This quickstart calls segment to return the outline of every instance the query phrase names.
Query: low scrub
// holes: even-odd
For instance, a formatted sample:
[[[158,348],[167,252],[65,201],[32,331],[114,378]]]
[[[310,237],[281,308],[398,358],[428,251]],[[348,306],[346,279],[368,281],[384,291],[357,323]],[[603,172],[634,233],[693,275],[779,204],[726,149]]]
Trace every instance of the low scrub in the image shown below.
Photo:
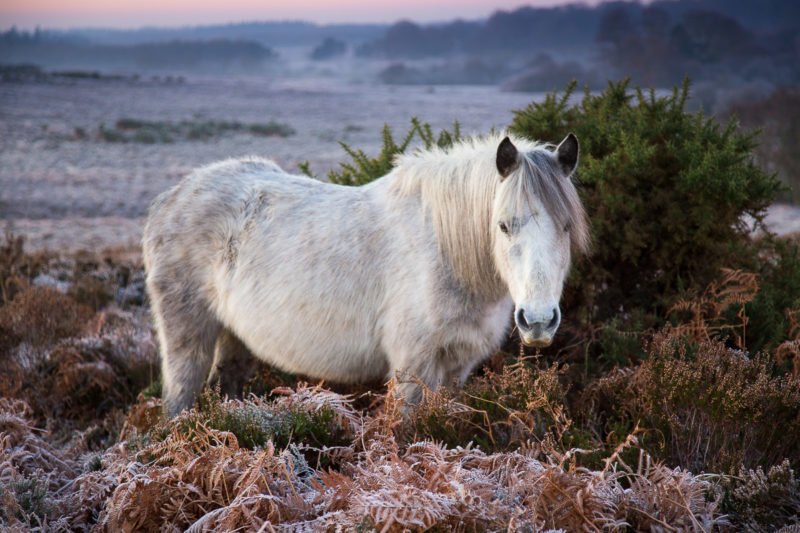
[[[0,308],[0,334],[7,349],[24,343],[30,346],[49,346],[61,339],[77,335],[83,331],[92,313],[91,309],[78,303],[72,298],[50,287],[26,287],[18,292],[12,299]]]
[[[713,472],[734,474],[742,464],[749,468],[774,465],[789,457],[798,468],[800,444],[800,381],[789,375],[775,375],[775,368],[767,353],[749,357],[745,352],[730,348],[720,341],[706,341],[696,344],[685,336],[668,330],[654,336],[646,348],[647,359],[635,369],[617,369],[598,381],[591,389],[592,400],[605,407],[602,412],[605,427],[611,428],[616,439],[624,439],[628,430],[636,425],[647,429],[641,441],[646,450],[670,464],[679,465],[693,472]]]
[[[116,143],[133,143],[156,144],[171,143],[179,141],[205,141],[226,135],[239,133],[263,136],[270,136],[287,137],[294,134],[295,130],[287,124],[274,121],[263,123],[244,123],[236,121],[197,120],[171,121],[155,121],[127,118],[121,118],[115,123],[113,128],[109,128],[104,125],[100,125],[97,131],[96,138],[102,141]],[[75,139],[87,139],[86,131],[75,131]]]
[[[425,390],[422,402],[413,410],[404,436],[405,440],[429,439],[451,447],[479,445],[484,451],[504,451],[516,449],[522,446],[535,446],[544,451],[558,450],[563,453],[569,446],[571,421],[565,410],[566,387],[559,379],[559,366],[555,365],[539,370],[529,359],[502,367],[500,373],[488,370],[468,382],[463,389],[442,388],[437,391]]]
[[[785,532],[796,531],[800,526],[800,483],[787,458],[781,464],[770,467],[766,472],[760,467],[753,469],[740,468],[738,475],[726,479],[724,487],[725,495],[722,506],[735,520],[741,526],[741,530],[754,533],[780,531]]]
[[[0,395],[25,401],[33,419],[42,424],[55,423],[55,437],[69,439],[75,429],[86,430],[92,434],[92,445],[103,445],[116,438],[125,410],[135,401],[139,392],[158,377],[156,345],[147,310],[130,305],[131,299],[123,295],[135,293],[140,276],[131,273],[142,266],[120,259],[112,251],[98,259],[81,252],[69,258],[25,254],[21,252],[2,266],[6,299],[0,303],[0,357],[4,370],[0,375]],[[22,247],[22,242],[9,236],[5,248]]]
[[[268,527],[281,531],[342,529],[419,530],[434,528],[459,531],[623,528],[644,531],[659,525],[706,530],[726,522],[719,510],[719,498],[709,498],[711,482],[677,469],[670,469],[644,458],[637,469],[606,469],[594,472],[573,465],[571,459],[577,450],[542,461],[533,457],[537,452],[528,449],[490,454],[470,446],[451,448],[425,440],[401,444],[395,437],[395,427],[404,422],[392,405],[373,416],[361,416],[352,408],[350,399],[322,389],[302,386],[282,392],[276,401],[222,402],[220,408],[232,411],[257,410],[282,416],[280,412],[330,412],[329,429],[342,428],[347,441],[341,446],[319,448],[319,453],[330,457],[336,469],[321,469],[306,461],[307,447],[297,441],[280,450],[271,440],[252,449],[241,446],[235,433],[200,424],[185,432],[180,428],[203,411],[187,411],[172,422],[172,431],[142,447],[130,447],[134,436],[89,460],[72,449],[55,450],[34,433],[23,404],[0,403],[3,425],[11,437],[0,456],[3,487],[20,486],[36,490],[4,490],[4,525],[12,531],[45,523],[49,530],[158,530],[168,528],[223,531],[252,530]],[[37,472],[57,460],[61,461],[45,493]]]

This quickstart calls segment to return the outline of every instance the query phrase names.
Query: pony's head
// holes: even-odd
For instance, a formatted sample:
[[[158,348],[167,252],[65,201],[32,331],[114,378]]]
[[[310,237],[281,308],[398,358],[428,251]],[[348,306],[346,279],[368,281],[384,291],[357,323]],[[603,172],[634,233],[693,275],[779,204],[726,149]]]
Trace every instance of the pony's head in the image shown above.
[[[520,152],[508,137],[504,138],[497,148],[496,165],[500,181],[497,186],[492,213],[492,242],[494,262],[498,273],[507,285],[515,306],[514,319],[523,343],[529,346],[546,346],[551,343],[561,320],[559,304],[564,282],[570,267],[571,249],[586,251],[589,242],[587,218],[571,178],[577,165],[579,152],[577,138],[570,133],[557,147],[537,146],[529,152]]]

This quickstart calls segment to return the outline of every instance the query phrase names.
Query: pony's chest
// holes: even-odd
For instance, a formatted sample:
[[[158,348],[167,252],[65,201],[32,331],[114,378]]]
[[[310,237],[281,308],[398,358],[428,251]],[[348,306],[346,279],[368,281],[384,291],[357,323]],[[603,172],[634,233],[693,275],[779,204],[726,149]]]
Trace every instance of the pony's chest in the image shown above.
[[[497,301],[480,305],[463,305],[458,307],[459,299],[454,299],[447,310],[446,297],[440,307],[432,312],[439,314],[434,321],[438,344],[445,346],[450,345],[473,349],[479,352],[496,349],[506,337],[512,317],[513,305],[511,298],[507,296]]]

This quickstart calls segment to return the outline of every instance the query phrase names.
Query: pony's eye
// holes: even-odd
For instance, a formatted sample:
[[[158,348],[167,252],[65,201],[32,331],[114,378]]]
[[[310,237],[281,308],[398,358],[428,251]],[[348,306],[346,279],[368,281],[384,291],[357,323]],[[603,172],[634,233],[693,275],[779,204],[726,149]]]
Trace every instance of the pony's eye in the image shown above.
[[[507,234],[508,234],[508,228],[504,222],[500,222],[499,225],[500,230],[504,233]]]

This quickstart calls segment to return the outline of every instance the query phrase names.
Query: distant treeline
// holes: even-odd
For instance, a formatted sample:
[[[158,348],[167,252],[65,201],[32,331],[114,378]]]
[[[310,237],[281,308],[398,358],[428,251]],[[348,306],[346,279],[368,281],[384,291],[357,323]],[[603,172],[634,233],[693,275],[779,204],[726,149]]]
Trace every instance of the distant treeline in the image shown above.
[[[505,51],[517,54],[537,49],[565,47],[572,51],[583,48],[590,43],[597,26],[595,10],[586,6],[570,5],[562,7],[545,9],[524,7],[511,12],[497,11],[486,22],[470,22],[459,20],[451,23],[438,25],[421,25],[405,20],[392,25],[383,37],[358,47],[357,53],[362,56],[408,59],[442,56],[465,53],[469,54]]]
[[[748,22],[720,12],[709,10],[690,10],[683,13],[677,20],[659,3],[632,13],[622,7],[609,11],[601,20],[596,39],[602,47],[604,61],[612,68],[611,76],[635,74],[638,81],[645,84],[663,86],[687,74],[696,79],[719,79],[732,75],[745,81],[766,80],[773,84],[791,84],[800,82],[800,19],[797,15],[783,22],[795,27],[784,27],[774,26],[769,29],[754,30],[745,26]],[[792,5],[800,15],[800,3],[784,2],[786,6]]]
[[[207,41],[174,41],[125,45],[92,44],[75,39],[37,31],[32,33],[13,30],[0,34],[0,56],[8,63],[35,63],[52,69],[66,66],[70,68],[97,68],[131,70],[142,70],[199,71],[211,69],[238,70],[261,66],[267,61],[277,56],[272,50],[257,42],[236,40],[218,39]]]
[[[394,58],[412,58],[431,57],[461,53],[481,53],[499,51],[515,54],[558,50],[566,52],[585,51],[593,45],[599,32],[604,31],[618,19],[631,22],[616,29],[634,32],[642,30],[633,21],[644,20],[658,24],[646,30],[667,31],[681,26],[699,40],[704,39],[703,31],[714,31],[713,25],[721,21],[728,26],[728,21],[770,38],[778,36],[796,35],[800,24],[800,3],[789,0],[766,0],[759,2],[747,0],[661,0],[645,5],[635,2],[607,2],[594,7],[578,4],[549,8],[522,7],[512,11],[497,11],[485,21],[467,22],[460,20],[444,24],[422,25],[405,20],[390,26],[384,36],[361,46],[358,51],[361,55]],[[704,20],[695,13],[716,12],[720,17]],[[657,17],[649,16],[657,12]]]
[[[306,45],[311,46],[316,45],[329,37],[352,44],[358,44],[376,39],[385,34],[388,24],[336,24],[322,25],[299,21],[261,21],[214,25],[170,28],[144,28],[132,30],[108,29],[101,28],[60,31],[48,30],[48,34],[63,38],[76,39],[97,44],[116,44],[123,45],[140,44],[146,42],[164,42],[174,40],[196,41],[222,39],[244,40],[257,42],[269,47]]]
[[[497,11],[485,22],[457,22],[426,26],[403,20],[391,26],[383,37],[358,47],[356,53],[361,56],[393,59],[397,61],[380,75],[386,83],[443,83],[449,80],[458,83],[502,83],[511,90],[551,90],[575,78],[582,83],[600,89],[608,78],[631,76],[638,85],[672,86],[688,74],[697,81],[729,78],[746,82],[767,82],[772,84],[800,84],[800,2],[768,0],[756,4],[750,0],[662,0],[645,5],[634,2],[609,2],[593,7],[578,4],[552,8],[523,7],[512,11]],[[440,59],[441,63],[425,68],[407,62],[425,58]]]
[[[500,84],[511,90],[549,91],[573,79],[594,88],[604,87],[606,79],[631,76],[637,85],[672,86],[688,74],[697,82],[738,84],[787,85],[800,84],[800,2],[789,0],[660,0],[648,4],[617,1],[595,5],[577,4],[548,8],[522,7],[512,11],[496,11],[488,19],[423,25],[404,20],[391,25],[318,25],[302,22],[258,22],[224,25],[175,28],[146,28],[138,30],[88,30],[19,32],[15,28],[0,35],[0,55],[5,63],[35,63],[50,69],[152,70],[234,72],[238,70],[252,73],[277,54],[270,47],[297,43],[312,47],[309,57],[315,60],[333,60],[353,49],[358,57],[393,61],[379,76],[382,82],[396,84],[430,84],[463,83]]]

